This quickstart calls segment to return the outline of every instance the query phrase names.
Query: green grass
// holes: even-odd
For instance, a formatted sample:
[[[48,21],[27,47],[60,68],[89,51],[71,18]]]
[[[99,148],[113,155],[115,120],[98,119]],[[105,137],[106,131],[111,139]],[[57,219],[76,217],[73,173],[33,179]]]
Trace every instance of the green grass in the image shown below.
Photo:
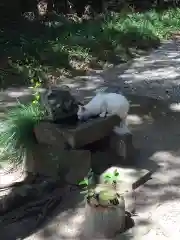
[[[123,12],[121,13],[108,15],[98,20],[92,20],[80,22],[69,20],[61,16],[56,16],[56,21],[52,21],[50,26],[29,23],[22,27],[16,26],[15,30],[5,28],[0,31],[0,52],[4,53],[3,64],[0,60],[0,73],[3,86],[10,85],[19,85],[23,82],[29,83],[29,79],[33,77],[47,80],[51,74],[57,79],[64,74],[75,75],[81,74],[89,68],[103,68],[104,64],[117,64],[127,60],[135,55],[155,47],[159,45],[160,41],[169,37],[171,33],[180,29],[180,9],[171,9],[161,13],[154,11],[143,13],[138,13],[134,12],[130,13]],[[7,69],[12,71],[16,74],[11,77],[8,72],[2,70],[1,64]],[[14,76],[18,76],[19,78],[14,80]],[[60,27],[57,23],[63,23]]]
[[[1,158],[1,162],[6,161],[4,162],[9,162],[9,161],[14,163],[21,164],[26,150],[32,150],[34,145],[35,143],[36,145],[36,140],[34,134],[34,126],[44,117],[43,113],[38,104],[30,104],[26,106],[24,105],[19,105],[19,107],[9,111],[7,115],[6,119],[0,122],[0,133],[1,137],[0,140]]]

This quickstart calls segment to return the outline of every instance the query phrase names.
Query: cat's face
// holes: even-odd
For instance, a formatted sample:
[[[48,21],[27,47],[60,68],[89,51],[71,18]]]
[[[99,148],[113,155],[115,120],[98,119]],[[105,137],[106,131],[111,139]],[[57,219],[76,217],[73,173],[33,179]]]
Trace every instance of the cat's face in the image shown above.
[[[79,121],[80,120],[87,120],[89,116],[89,111],[86,109],[87,108],[81,105],[79,105],[78,108],[78,113],[77,113]]]

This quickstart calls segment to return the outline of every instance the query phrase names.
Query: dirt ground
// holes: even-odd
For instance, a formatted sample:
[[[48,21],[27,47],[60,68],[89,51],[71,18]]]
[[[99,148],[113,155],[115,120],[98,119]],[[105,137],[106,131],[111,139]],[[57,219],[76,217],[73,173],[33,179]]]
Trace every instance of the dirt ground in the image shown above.
[[[133,133],[134,146],[140,149],[140,155],[136,161],[136,165],[155,170],[150,180],[136,190],[136,211],[138,216],[134,218],[137,226],[127,232],[128,236],[123,236],[128,239],[147,239],[154,236],[158,239],[176,239],[180,234],[179,220],[180,206],[180,192],[179,188],[180,180],[179,174],[180,162],[180,153],[179,149],[180,135],[180,130],[179,126],[180,118],[180,113],[170,111],[168,103],[158,101],[145,97],[131,97],[133,104],[128,119],[130,125]],[[50,239],[78,239],[77,235],[82,230],[83,214],[83,210],[82,199],[79,199],[79,194],[75,191],[68,192],[58,210],[57,215],[54,219],[51,219],[50,223],[38,232],[29,237],[25,238],[29,240]],[[24,226],[28,226],[22,222],[22,226],[16,224],[8,229],[9,233],[14,231],[13,238],[11,233],[5,239],[22,239],[26,236]],[[1,177],[1,183],[10,182],[16,175],[8,176]],[[121,239],[122,236],[117,236],[117,239]],[[174,231],[171,230],[173,227]]]
[[[116,240],[121,239],[146,240],[154,238],[158,240],[173,239],[171,240],[179,239],[180,233],[179,217],[180,215],[180,152],[179,148],[180,136],[180,127],[179,129],[180,118],[179,105],[175,106],[173,112],[171,102],[179,102],[180,98],[179,89],[179,81],[180,77],[179,64],[179,53],[177,45],[173,42],[168,42],[148,56],[135,61],[132,67],[127,66],[128,70],[123,74],[119,68],[113,69],[105,73],[99,73],[83,79],[76,79],[72,81],[65,81],[71,88],[78,89],[77,96],[80,92],[81,98],[88,97],[93,94],[95,89],[105,86],[111,91],[111,87],[117,87],[124,92],[132,95],[127,95],[128,99],[133,101],[128,121],[132,129],[134,139],[134,145],[140,149],[140,155],[136,160],[136,165],[155,170],[154,171],[152,178],[136,190],[136,211],[138,216],[134,217],[135,223],[135,227],[124,234],[116,236]],[[29,225],[27,221],[22,222],[22,224],[15,224],[6,229],[6,237],[0,239],[15,239],[38,240],[45,239],[49,240],[64,239],[78,239],[78,235],[81,231],[83,227],[83,220],[84,216],[82,199],[79,199],[79,194],[75,191],[69,189],[63,201],[56,212],[56,216],[43,228],[37,232],[28,237],[27,232]],[[0,183],[6,184],[16,178],[17,175],[0,176]],[[18,96],[27,95],[22,89]],[[153,97],[157,99],[163,99],[163,101],[152,99],[148,97]],[[12,97],[11,92],[7,92],[8,97]],[[14,91],[13,95],[17,97],[17,91]]]
[[[134,137],[134,145],[138,148],[140,148],[140,155],[137,159],[136,165],[139,166],[155,170],[150,180],[136,190],[136,211],[138,216],[134,218],[136,225],[133,229],[129,230],[126,234],[117,236],[116,239],[122,239],[123,236],[126,239],[149,239],[155,237],[158,239],[178,239],[180,235],[179,219],[180,211],[180,190],[179,186],[180,182],[179,172],[180,166],[180,153],[179,149],[180,133],[179,125],[180,119],[180,112],[173,113],[168,109],[168,105],[160,102],[145,98],[141,98],[135,97],[133,100],[135,107],[132,107],[131,113],[128,118],[129,124],[131,125]],[[35,239],[78,239],[77,235],[82,230],[83,214],[83,206],[79,202],[79,205],[71,208],[67,211],[63,211],[46,227],[42,230],[28,238],[28,240]],[[73,201],[68,197],[66,197],[65,206],[73,206]],[[73,199],[73,194],[76,196],[76,193],[71,193]],[[134,115],[135,111],[139,115]],[[138,103],[142,106],[137,107]]]

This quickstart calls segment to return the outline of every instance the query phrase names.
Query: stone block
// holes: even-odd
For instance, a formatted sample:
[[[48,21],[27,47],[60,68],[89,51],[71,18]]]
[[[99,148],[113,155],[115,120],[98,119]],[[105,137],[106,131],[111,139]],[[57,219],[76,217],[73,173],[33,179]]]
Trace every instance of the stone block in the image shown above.
[[[38,143],[42,144],[46,144],[56,146],[60,149],[62,150],[66,148],[66,143],[61,131],[60,130],[58,126],[56,124],[48,122],[41,122],[35,126],[34,130]]]
[[[110,136],[110,148],[116,155],[121,157],[121,164],[126,165],[132,164],[134,159],[137,152],[133,145],[133,137],[131,133],[121,134],[121,135],[117,133],[113,132],[112,133]]]
[[[55,179],[62,179],[62,181],[66,181],[72,184],[76,184],[84,178],[87,174],[90,169],[90,159],[91,155],[89,151],[85,150],[62,150],[57,147],[59,146],[54,146],[43,144],[39,144],[36,149],[35,153],[29,153],[26,162],[26,168],[28,172],[40,174]]]
[[[145,182],[146,181],[147,181],[152,173],[152,171],[150,170],[138,168],[135,167],[137,166],[131,167],[124,167],[119,165],[115,165],[108,168],[103,172],[101,173],[100,178],[102,178],[103,174],[108,173],[106,172],[110,173],[109,172],[113,173],[113,170],[117,169],[120,174],[120,182],[119,180],[120,184],[122,180],[124,183],[125,181],[126,185],[123,185],[123,189],[128,188],[135,189]]]
[[[38,144],[34,150],[35,151],[28,151],[26,155],[25,162],[25,168],[27,173],[30,174],[38,174],[42,175],[46,177],[50,177],[54,179],[59,179],[60,165],[60,159],[58,155],[53,153],[53,150],[51,146],[46,144]]]
[[[95,151],[97,152],[92,152],[91,157],[91,163],[92,169],[95,174],[99,175],[104,172],[104,171],[112,166],[120,163],[121,161],[121,157],[119,157],[109,151]]]
[[[67,165],[68,171],[65,177],[66,182],[70,184],[79,184],[80,181],[84,179],[84,177],[86,177],[91,167],[91,154],[89,151],[81,150],[74,150],[72,151],[71,151],[64,153],[64,159],[69,162]],[[71,161],[70,159],[71,157]]]
[[[76,126],[71,126],[73,125],[66,126],[52,123],[48,122],[42,122],[35,126],[34,131],[38,142],[57,146],[62,149],[66,148],[68,144],[71,148],[79,148],[103,138],[103,137],[107,136],[111,133],[114,126],[120,124],[120,118],[117,116],[110,116],[106,118],[98,118],[92,119],[87,122],[78,123]]]
[[[87,122],[80,123],[76,128],[62,128],[61,130],[65,139],[72,148],[79,148],[84,146],[90,143],[92,143],[109,135],[111,132],[114,126],[120,124],[121,119],[117,116],[110,116],[106,118],[97,118],[90,120]]]

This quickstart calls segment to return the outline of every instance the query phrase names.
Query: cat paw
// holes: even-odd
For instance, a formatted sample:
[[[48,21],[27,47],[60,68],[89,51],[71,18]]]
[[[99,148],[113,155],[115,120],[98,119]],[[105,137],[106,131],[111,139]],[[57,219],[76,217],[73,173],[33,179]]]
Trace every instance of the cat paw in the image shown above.
[[[99,116],[102,118],[105,118],[106,116],[106,112],[102,112]]]

